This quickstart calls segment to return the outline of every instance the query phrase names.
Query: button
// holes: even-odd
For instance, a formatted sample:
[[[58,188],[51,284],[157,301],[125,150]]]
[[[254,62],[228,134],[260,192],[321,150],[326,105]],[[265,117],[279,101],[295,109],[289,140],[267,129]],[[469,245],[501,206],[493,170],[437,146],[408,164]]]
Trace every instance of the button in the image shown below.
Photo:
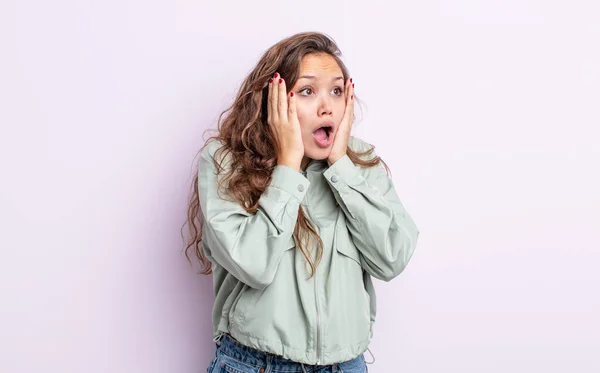
[[[331,180],[334,184],[335,183],[339,180],[337,175],[333,175],[331,178]]]
[[[299,186],[298,184],[298,188],[297,186],[298,191],[303,192],[304,190],[304,185],[300,184]]]

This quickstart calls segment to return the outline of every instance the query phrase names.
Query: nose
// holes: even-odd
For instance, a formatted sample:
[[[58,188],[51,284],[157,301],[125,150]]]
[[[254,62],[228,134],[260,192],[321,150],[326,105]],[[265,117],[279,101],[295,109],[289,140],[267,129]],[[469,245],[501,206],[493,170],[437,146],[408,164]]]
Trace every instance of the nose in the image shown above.
[[[331,115],[332,113],[332,109],[331,98],[329,97],[323,97],[321,100],[319,108],[319,114],[320,116],[325,115]]]

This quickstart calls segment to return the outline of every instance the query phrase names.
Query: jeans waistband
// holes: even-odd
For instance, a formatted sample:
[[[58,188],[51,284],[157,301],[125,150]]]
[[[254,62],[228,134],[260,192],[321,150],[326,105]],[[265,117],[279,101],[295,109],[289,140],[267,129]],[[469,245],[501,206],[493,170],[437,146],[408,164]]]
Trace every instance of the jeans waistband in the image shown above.
[[[304,364],[287,359],[280,356],[262,351],[243,345],[228,334],[224,334],[220,340],[220,344],[219,348],[221,352],[244,363],[258,367],[264,367],[271,366],[274,371],[310,373],[323,368],[323,366]],[[337,368],[337,364],[333,365]]]

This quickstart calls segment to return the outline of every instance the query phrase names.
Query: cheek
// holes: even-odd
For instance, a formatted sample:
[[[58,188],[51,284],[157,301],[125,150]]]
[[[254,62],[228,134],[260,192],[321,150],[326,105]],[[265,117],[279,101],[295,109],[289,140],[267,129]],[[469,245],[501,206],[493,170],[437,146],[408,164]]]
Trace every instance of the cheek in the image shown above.
[[[297,109],[297,114],[301,129],[304,130],[310,126],[310,117],[307,109],[299,106],[298,104]]]
[[[345,106],[345,101],[341,100],[337,101],[335,104],[333,111],[334,109],[334,121],[338,124],[340,123],[344,115],[346,104]]]

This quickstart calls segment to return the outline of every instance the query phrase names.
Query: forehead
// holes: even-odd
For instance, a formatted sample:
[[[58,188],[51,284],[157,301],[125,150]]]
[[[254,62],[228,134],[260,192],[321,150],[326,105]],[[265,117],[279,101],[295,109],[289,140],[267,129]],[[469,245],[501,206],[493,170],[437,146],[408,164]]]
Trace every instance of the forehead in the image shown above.
[[[322,76],[338,75],[342,75],[342,71],[336,61],[331,55],[325,54],[310,54],[305,56],[304,56],[301,62],[300,67],[299,75],[301,76],[305,74],[309,75]]]

